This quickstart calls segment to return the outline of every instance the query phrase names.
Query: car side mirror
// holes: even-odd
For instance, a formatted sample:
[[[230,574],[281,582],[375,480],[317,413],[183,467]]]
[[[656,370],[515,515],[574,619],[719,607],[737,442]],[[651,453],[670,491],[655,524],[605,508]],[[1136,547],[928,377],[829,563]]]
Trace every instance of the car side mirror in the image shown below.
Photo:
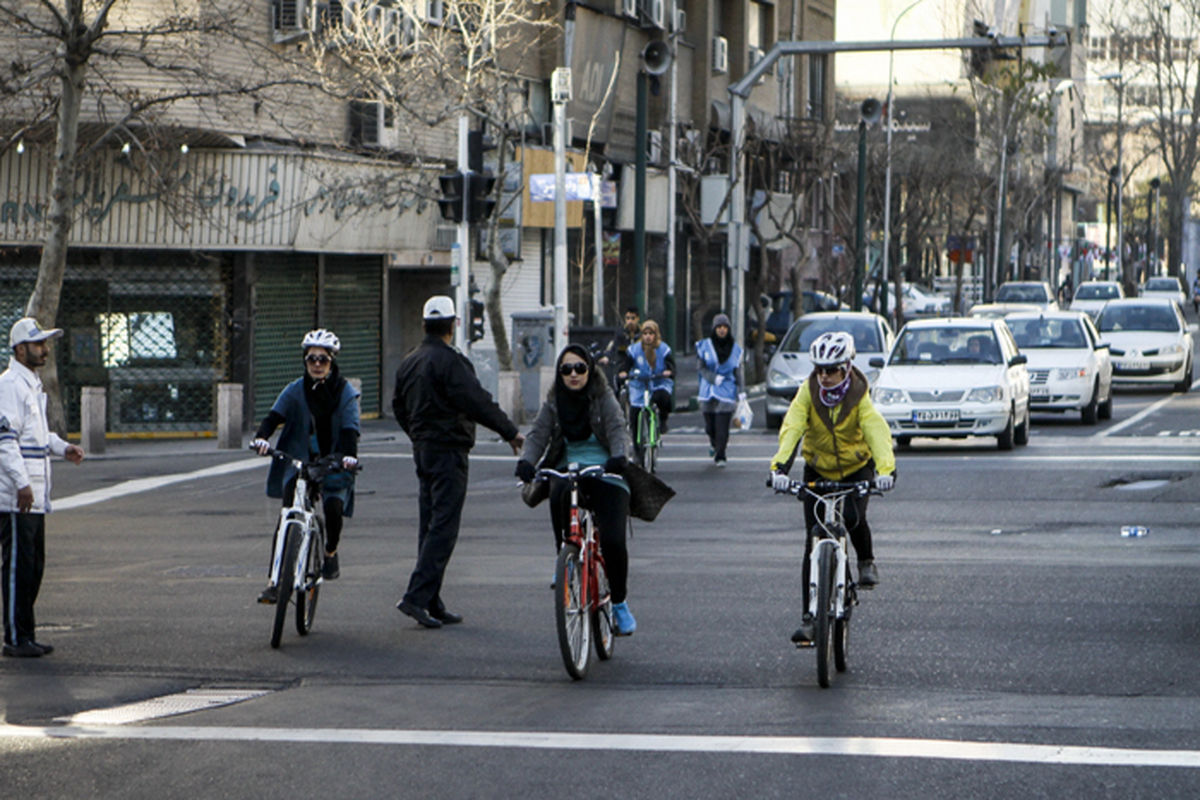
[[[869,363],[868,361],[870,367],[880,369],[885,366],[885,362],[884,358],[877,356],[870,358]]]
[[[1026,364],[1028,360],[1026,354],[1017,354],[1011,358],[1008,365],[1010,366],[1015,366],[1023,364]]]
[[[1098,342],[1094,348],[1095,350],[1108,349],[1110,348],[1110,343],[1106,342]]]

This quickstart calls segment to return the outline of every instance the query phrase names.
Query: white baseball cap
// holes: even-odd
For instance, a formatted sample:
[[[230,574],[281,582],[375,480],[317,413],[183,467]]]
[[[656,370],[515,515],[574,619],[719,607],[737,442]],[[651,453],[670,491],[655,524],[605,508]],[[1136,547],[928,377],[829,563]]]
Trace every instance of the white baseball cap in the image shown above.
[[[24,317],[16,321],[11,328],[9,340],[11,349],[19,344],[31,342],[39,342],[58,337],[62,335],[63,331],[57,328],[47,329],[40,329],[36,320],[30,317]]]
[[[424,306],[423,314],[424,320],[452,319],[456,318],[455,310],[453,301],[449,296],[439,295],[428,298]]]

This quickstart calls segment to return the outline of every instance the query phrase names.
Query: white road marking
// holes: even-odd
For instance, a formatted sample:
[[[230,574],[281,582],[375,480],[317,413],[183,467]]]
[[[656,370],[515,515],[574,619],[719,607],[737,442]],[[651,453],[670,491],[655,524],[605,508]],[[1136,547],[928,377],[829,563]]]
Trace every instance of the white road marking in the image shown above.
[[[1104,430],[1092,435],[1090,438],[1094,439],[1107,437],[1112,434],[1119,432],[1139,422],[1165,405],[1175,399],[1177,395],[1172,393],[1147,407],[1125,420],[1109,427]],[[1193,389],[1196,385],[1197,384],[1193,384]]]
[[[256,690],[190,689],[184,692],[161,696],[122,705],[85,711],[66,717],[56,717],[55,721],[75,726],[86,725],[108,726],[113,725],[123,725],[230,705],[271,694],[271,690]]]
[[[930,739],[868,737],[704,736],[700,735],[602,734],[568,732],[341,729],[328,728],[302,729],[256,727],[152,726],[143,727],[99,726],[35,727],[1,724],[0,738],[38,739],[238,741],[505,748],[510,749],[802,755],[818,755],[1007,762],[1058,765],[1200,768],[1200,750],[1165,750]]]
[[[60,499],[53,500],[51,506],[53,511],[69,510],[125,496],[154,490],[169,485],[191,480],[239,472],[266,466],[269,460],[255,458],[218,465],[186,473],[180,473],[130,480],[102,489],[86,492]]]

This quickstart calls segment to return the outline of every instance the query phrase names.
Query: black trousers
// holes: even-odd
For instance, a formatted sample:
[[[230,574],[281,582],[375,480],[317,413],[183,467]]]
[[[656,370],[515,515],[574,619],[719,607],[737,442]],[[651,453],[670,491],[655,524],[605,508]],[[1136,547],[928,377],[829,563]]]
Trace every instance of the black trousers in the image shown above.
[[[325,549],[328,554],[336,552],[344,525],[343,503],[340,498],[322,496],[322,503],[325,528]],[[283,491],[282,505],[286,508],[292,505],[297,479],[294,477],[285,484]]]
[[[594,478],[580,480],[580,506],[591,510],[598,532],[598,537],[614,603],[624,602],[627,594],[628,557],[626,542],[629,502],[629,493],[625,489]],[[549,500],[557,552],[561,547],[569,526],[570,497],[567,481],[555,478],[551,484]]]
[[[0,548],[2,552],[2,567],[0,571],[0,582],[3,586],[4,630],[4,644],[17,645],[34,640],[35,627],[34,606],[43,576],[45,559],[44,546],[44,527],[45,515],[39,513],[0,512]]]
[[[858,561],[873,560],[873,550],[871,532],[867,519],[868,496],[846,498],[844,506],[844,520]],[[802,575],[803,609],[807,611],[809,599],[808,595],[810,576],[809,558],[812,550],[813,540],[812,536],[806,534]],[[816,500],[807,494],[803,502],[806,532],[810,532],[817,521],[815,509]],[[873,462],[842,479],[843,482],[854,482],[874,479],[875,471]],[[808,482],[828,479],[806,464],[803,473],[803,481]]]
[[[705,429],[711,446],[714,450],[714,460],[722,461],[726,460],[726,449],[729,438],[733,412],[704,412],[703,416],[705,424]]]
[[[440,612],[445,608],[440,596],[444,573],[456,544],[468,482],[468,450],[459,448],[442,448],[414,444],[413,456],[419,481],[419,512],[418,557],[403,600],[426,609]]]

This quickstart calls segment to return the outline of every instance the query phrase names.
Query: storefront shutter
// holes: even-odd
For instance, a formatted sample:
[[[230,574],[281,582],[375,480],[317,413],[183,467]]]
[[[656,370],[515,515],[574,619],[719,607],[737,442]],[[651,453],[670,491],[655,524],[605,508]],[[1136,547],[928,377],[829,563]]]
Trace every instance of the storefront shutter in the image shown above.
[[[290,382],[303,374],[301,343],[305,333],[315,327],[317,256],[312,254],[257,254],[255,263],[253,361],[255,419],[251,424],[255,427],[270,409],[281,390]]]
[[[338,334],[342,348],[338,358],[341,374],[347,378],[359,378],[362,382],[361,410],[364,416],[379,416],[380,410],[382,288],[383,262],[378,256],[334,256],[326,256],[324,272],[323,317],[321,324]]]

